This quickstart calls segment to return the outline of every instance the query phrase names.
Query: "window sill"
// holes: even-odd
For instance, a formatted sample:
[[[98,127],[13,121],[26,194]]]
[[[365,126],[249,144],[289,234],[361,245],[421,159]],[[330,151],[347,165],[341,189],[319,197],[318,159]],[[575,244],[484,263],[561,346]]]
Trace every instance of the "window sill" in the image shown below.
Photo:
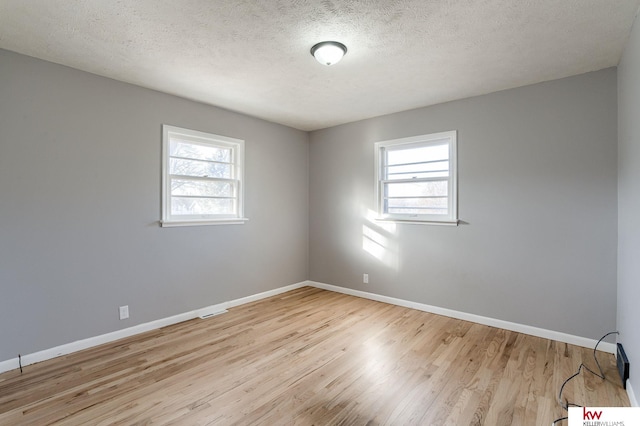
[[[243,224],[250,219],[247,218],[236,218],[232,219],[208,220],[175,221],[160,221],[160,227],[174,227],[197,226],[222,225],[228,225]]]
[[[422,220],[418,220],[390,218],[376,218],[375,220],[379,222],[388,222],[395,223],[412,224],[429,225],[452,226],[458,226],[460,220],[448,221],[444,221]]]

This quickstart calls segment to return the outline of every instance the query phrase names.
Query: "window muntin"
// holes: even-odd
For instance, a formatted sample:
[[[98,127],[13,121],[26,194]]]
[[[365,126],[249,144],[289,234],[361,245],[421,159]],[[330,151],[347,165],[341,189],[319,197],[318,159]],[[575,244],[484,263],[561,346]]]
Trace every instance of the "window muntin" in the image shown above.
[[[389,220],[425,222],[457,223],[456,150],[457,135],[455,131],[439,133],[375,143],[376,163],[377,201],[379,218]]]
[[[240,223],[244,220],[243,215],[243,173],[244,141],[217,135],[165,125],[163,129],[163,226],[229,223]]]

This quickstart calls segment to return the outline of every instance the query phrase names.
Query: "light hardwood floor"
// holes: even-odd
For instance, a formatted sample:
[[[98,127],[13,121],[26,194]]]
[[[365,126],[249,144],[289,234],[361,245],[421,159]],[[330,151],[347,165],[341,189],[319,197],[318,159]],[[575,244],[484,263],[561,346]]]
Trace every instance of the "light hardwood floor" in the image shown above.
[[[27,367],[22,375],[17,369],[0,375],[0,424],[20,425],[59,424],[88,425],[127,424],[218,425],[327,425],[547,425],[564,414],[556,399],[561,384],[583,362],[593,369],[597,369],[589,349],[309,287],[231,309],[228,313],[203,320],[196,319]],[[607,378],[603,381],[585,372],[565,387],[565,395],[571,402],[595,406],[629,406],[629,401],[617,375],[613,354],[598,353]]]

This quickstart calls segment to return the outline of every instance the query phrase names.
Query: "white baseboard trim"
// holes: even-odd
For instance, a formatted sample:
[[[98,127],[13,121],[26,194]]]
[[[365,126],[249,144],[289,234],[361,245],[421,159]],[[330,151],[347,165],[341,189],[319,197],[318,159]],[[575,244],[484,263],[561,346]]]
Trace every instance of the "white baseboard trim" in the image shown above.
[[[627,393],[630,401],[630,405],[633,407],[640,407],[638,401],[631,385],[631,383],[629,379],[627,379],[626,386]]]
[[[276,295],[308,285],[308,282],[301,282],[272,290],[206,307],[189,312],[141,324],[112,332],[62,345],[30,354],[22,355],[22,367],[100,345],[163,327],[175,324],[202,316],[223,311],[229,308],[241,305]],[[0,373],[20,368],[18,357],[0,362]]]
[[[74,342],[22,356],[22,367],[100,345],[145,332],[225,310],[231,308],[276,295],[305,286],[309,286],[409,308],[504,329],[590,348],[594,347],[597,341],[595,340],[559,332],[467,313],[362,291],[311,281],[304,281],[253,295],[213,305],[185,313],[157,320]],[[19,358],[0,361],[0,373],[19,368]],[[615,354],[617,345],[603,341],[599,346],[600,350]],[[627,391],[634,407],[639,405],[628,381]]]
[[[401,299],[376,294],[312,281],[308,281],[307,285],[327,290],[355,296],[436,314],[508,330],[589,348],[593,348],[596,344],[597,340],[587,338],[512,322],[482,316]],[[616,347],[615,343],[601,342],[597,349],[605,352],[616,354]]]

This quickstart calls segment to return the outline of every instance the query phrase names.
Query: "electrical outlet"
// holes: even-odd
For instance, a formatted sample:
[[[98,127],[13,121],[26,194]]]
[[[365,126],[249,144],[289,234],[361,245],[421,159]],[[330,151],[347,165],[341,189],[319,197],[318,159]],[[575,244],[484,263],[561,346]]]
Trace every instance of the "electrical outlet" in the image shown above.
[[[365,273],[364,275],[363,273],[363,283],[367,284],[368,282],[369,284],[369,275]]]
[[[119,307],[119,316],[120,320],[123,320],[129,318],[129,309],[128,305],[123,306]]]

